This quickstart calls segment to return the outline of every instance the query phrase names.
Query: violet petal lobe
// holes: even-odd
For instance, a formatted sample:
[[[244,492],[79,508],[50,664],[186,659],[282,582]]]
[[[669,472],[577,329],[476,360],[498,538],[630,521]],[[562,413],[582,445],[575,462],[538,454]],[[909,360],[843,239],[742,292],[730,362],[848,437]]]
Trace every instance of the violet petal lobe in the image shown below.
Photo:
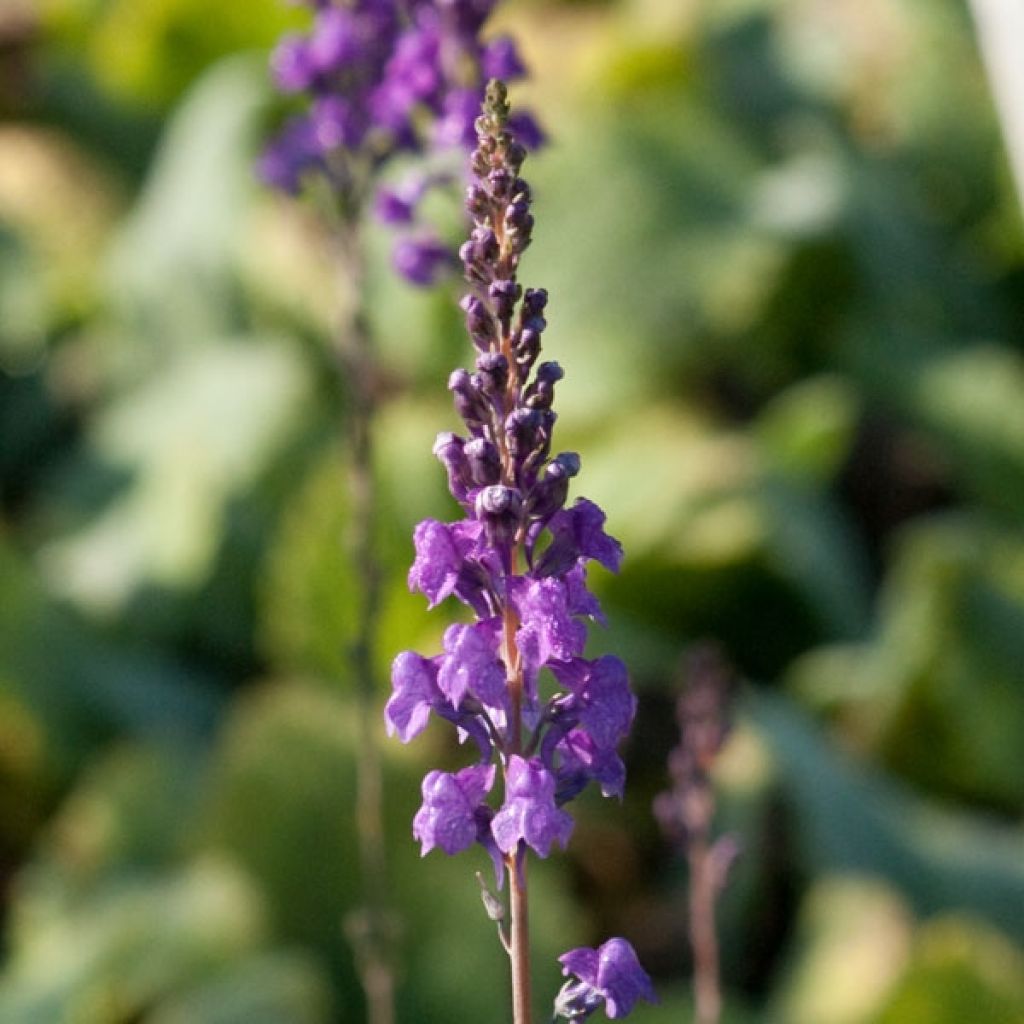
[[[541,579],[522,579],[512,593],[512,598],[521,622],[517,635],[517,644],[529,668],[536,669],[552,660],[567,661],[581,654],[586,642],[586,627],[573,616],[569,606],[569,592],[564,582],[552,577]]]
[[[604,999],[606,1016],[610,1019],[619,1019],[627,1016],[640,998],[652,1003],[658,1002],[651,980],[640,964],[632,945],[624,938],[611,938],[597,949],[577,948],[559,958],[565,975],[574,975],[582,982],[581,998],[592,994]]]
[[[538,758],[525,759],[511,754],[506,772],[506,800],[490,825],[499,850],[507,854],[515,850],[520,840],[524,841],[542,857],[548,857],[552,843],[557,842],[564,848],[567,844],[573,828],[572,817],[555,806],[555,778],[542,764]]]
[[[584,498],[579,498],[571,508],[562,510],[551,518],[549,526],[553,539],[543,556],[539,570],[543,574],[559,574],[567,570],[580,558],[595,560],[614,573],[619,570],[623,554],[620,542],[604,532],[605,514],[596,504]]]
[[[477,811],[493,784],[495,772],[494,765],[473,765],[454,774],[437,771],[429,771],[422,784],[423,802],[413,821],[413,836],[421,842],[422,856],[437,846],[450,856],[471,846],[478,838]]]
[[[496,632],[487,622],[474,625],[454,624],[447,629],[444,638],[445,653],[438,674],[438,685],[456,708],[469,691],[487,706],[500,707],[504,706],[506,693],[506,672],[496,653]]]
[[[433,519],[427,519],[418,524],[414,532],[415,559],[408,575],[409,590],[419,590],[427,597],[431,608],[453,593],[462,564],[462,554],[449,526]]]
[[[436,668],[431,661],[414,652],[405,651],[395,657],[392,667],[392,677],[393,693],[384,709],[387,735],[397,734],[402,743],[407,743],[426,728],[432,708],[442,699],[436,683]]]

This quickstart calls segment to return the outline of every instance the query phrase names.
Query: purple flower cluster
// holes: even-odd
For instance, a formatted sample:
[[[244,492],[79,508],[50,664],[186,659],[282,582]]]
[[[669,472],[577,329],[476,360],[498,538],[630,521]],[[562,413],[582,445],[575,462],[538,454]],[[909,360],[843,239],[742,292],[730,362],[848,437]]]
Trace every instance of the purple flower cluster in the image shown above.
[[[615,657],[584,658],[588,620],[604,622],[599,603],[587,588],[587,566],[593,560],[616,572],[622,559],[621,545],[604,531],[605,513],[585,498],[567,506],[569,484],[581,466],[576,453],[552,454],[554,386],[563,374],[556,362],[539,362],[547,294],[542,290],[522,289],[517,280],[517,265],[532,236],[531,191],[519,174],[526,150],[510,133],[504,85],[492,81],[477,129],[478,143],[470,161],[475,181],[468,187],[466,205],[475,225],[460,254],[471,290],[462,303],[468,332],[476,349],[475,371],[455,370],[448,383],[466,434],[441,433],[434,448],[465,517],[452,524],[429,519],[416,526],[409,586],[424,593],[432,607],[453,594],[473,612],[474,622],[448,627],[441,654],[430,658],[410,651],[397,655],[392,670],[393,693],[385,710],[388,732],[407,742],[423,730],[432,714],[450,722],[477,747],[480,762],[453,774],[432,770],[423,782],[423,804],[413,824],[424,854],[436,846],[451,855],[478,843],[492,856],[500,882],[502,867],[515,872],[528,847],[544,858],[555,844],[566,847],[574,823],[563,807],[593,780],[605,795],[622,795],[625,772],[616,748],[632,724],[636,704],[623,663]],[[650,984],[625,940],[613,940],[613,982],[593,975],[592,991],[603,991],[612,1017],[633,1003],[628,991],[650,996]],[[504,792],[496,810],[488,801],[500,776]],[[577,951],[566,958],[574,974],[579,958]]]
[[[305,98],[304,111],[289,119],[259,159],[259,172],[266,182],[294,195],[313,175],[326,179],[342,201],[361,200],[365,190],[389,159],[403,152],[469,150],[475,142],[474,122],[483,94],[482,82],[489,77],[517,78],[525,72],[514,43],[506,36],[483,43],[479,36],[496,0],[305,0],[315,11],[311,32],[286,36],[272,53],[271,68],[280,91]],[[380,220],[403,228],[392,258],[397,270],[413,283],[427,285],[455,261],[453,253],[428,229],[416,223],[419,203],[431,186],[451,180],[451,173],[419,173],[396,186],[378,191],[374,208]],[[540,140],[540,130],[529,115],[522,115],[513,127],[524,144]]]

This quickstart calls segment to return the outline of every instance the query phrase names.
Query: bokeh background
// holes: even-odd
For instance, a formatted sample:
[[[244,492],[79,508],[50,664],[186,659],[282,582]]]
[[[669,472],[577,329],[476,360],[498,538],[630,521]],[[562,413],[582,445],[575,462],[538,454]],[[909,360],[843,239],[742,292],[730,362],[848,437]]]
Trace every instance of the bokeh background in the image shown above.
[[[963,0],[509,0],[494,21],[519,36],[534,76],[513,95],[540,110],[553,141],[529,163],[538,226],[523,278],[552,292],[546,350],[568,370],[559,394],[561,445],[583,453],[579,492],[600,501],[628,553],[622,577],[597,580],[612,626],[593,643],[627,658],[641,699],[625,803],[583,799],[571,848],[534,872],[537,989],[554,995],[556,953],[616,933],[631,937],[655,977],[663,1004],[635,1011],[638,1024],[689,1020],[685,868],[651,819],[650,800],[665,784],[681,655],[699,639],[717,639],[744,680],[736,727],[718,765],[720,829],[734,831],[744,851],[721,907],[729,1021],[793,1024],[1021,1024],[1024,1005],[1024,233],[970,17]],[[326,344],[337,287],[314,210],[262,190],[250,168],[276,108],[264,70],[268,46],[303,13],[276,0],[3,0],[0,16],[0,1014],[3,1024],[312,1024],[363,1020],[363,1001],[342,923],[357,905],[354,691],[342,657],[359,601],[340,541],[347,519],[340,426],[345,402]],[[444,619],[404,590],[414,521],[453,514],[430,443],[454,422],[443,381],[468,355],[451,289],[415,293],[389,275],[385,238],[374,235],[370,298],[389,391],[379,427],[385,588],[380,699],[395,650],[437,649]],[[428,1024],[507,1020],[506,966],[472,876],[484,856],[420,858],[408,830],[425,767],[459,760],[440,728],[409,749],[385,743],[388,870],[401,924],[400,1019]]]

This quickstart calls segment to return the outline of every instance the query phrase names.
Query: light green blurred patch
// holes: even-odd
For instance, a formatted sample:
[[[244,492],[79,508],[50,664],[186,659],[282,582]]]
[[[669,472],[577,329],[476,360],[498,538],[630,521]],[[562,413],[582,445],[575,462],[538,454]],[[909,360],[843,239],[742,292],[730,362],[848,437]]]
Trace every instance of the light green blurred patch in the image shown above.
[[[111,1024],[143,1011],[182,984],[207,975],[254,947],[263,933],[262,913],[257,895],[236,869],[222,861],[208,859],[158,879],[124,877],[69,905],[55,904],[48,894],[45,876],[27,880],[36,891],[23,896],[15,907],[12,932],[12,952],[0,989],[0,1018],[13,1021],[75,1020],[87,1024]]]
[[[797,928],[795,959],[772,1000],[769,1018],[792,1024],[866,1024],[874,1018],[907,968],[914,924],[911,913],[896,891],[878,880],[837,875],[817,882],[804,899]]]
[[[988,1024],[1020,1024],[1024,1019],[1024,953],[999,933],[969,918],[948,916],[924,923],[916,936],[909,967],[881,1014],[873,1019],[873,1024],[957,1024],[970,1020],[984,1021]]]
[[[834,477],[849,454],[857,422],[858,400],[856,392],[849,382],[835,376],[805,378],[784,391],[765,406],[755,425],[755,436],[772,462],[784,473],[825,484]]]
[[[1017,516],[1024,510],[1024,357],[1004,346],[987,344],[939,355],[920,366],[909,397],[911,406],[942,439],[946,450],[954,455],[960,475],[993,507]]]
[[[1024,953],[999,932],[966,915],[942,915],[917,924],[897,890],[876,879],[845,875],[825,877],[815,883],[802,903],[792,961],[769,1005],[768,1019],[794,1024],[953,1024],[970,1021],[1016,1024],[1024,1019]]]
[[[188,338],[192,334],[225,329],[225,317],[233,314],[231,286],[241,260],[247,227],[258,189],[251,160],[256,150],[259,116],[266,101],[267,87],[258,64],[248,57],[237,56],[220,62],[197,80],[169,120],[138,200],[122,225],[108,265],[108,289],[119,315],[144,328],[151,340]]]
[[[333,1001],[325,980],[304,957],[286,953],[269,953],[248,958],[212,977],[209,981],[166,1002],[147,1018],[147,1024],[325,1024],[343,1019],[330,1011]]]
[[[285,441],[307,395],[307,371],[295,354],[276,339],[249,338],[215,343],[182,352],[166,365],[163,373],[127,393],[94,419],[91,441],[101,460],[130,473],[131,485],[77,533],[53,542],[42,551],[41,562],[53,590],[91,609],[109,614],[124,606],[141,585],[148,583],[174,588],[194,586],[204,579],[222,532],[226,504],[230,497],[252,482]]]
[[[279,0],[248,0],[244,5],[222,4],[212,8],[201,0],[45,0],[41,6],[48,29],[60,39],[81,51],[91,73],[111,91],[130,102],[166,105],[178,96],[206,67],[224,55],[252,49],[269,47],[286,27],[300,24],[303,18]]]

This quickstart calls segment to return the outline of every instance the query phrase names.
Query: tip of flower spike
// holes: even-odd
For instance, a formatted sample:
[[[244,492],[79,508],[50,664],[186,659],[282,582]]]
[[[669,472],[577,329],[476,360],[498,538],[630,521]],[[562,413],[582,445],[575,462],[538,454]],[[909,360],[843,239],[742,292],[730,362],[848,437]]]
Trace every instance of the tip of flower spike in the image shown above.
[[[487,83],[483,107],[483,111],[486,118],[490,120],[494,128],[494,135],[505,130],[510,114],[510,106],[507,99],[508,93],[507,87],[504,82],[499,79],[492,79]]]

